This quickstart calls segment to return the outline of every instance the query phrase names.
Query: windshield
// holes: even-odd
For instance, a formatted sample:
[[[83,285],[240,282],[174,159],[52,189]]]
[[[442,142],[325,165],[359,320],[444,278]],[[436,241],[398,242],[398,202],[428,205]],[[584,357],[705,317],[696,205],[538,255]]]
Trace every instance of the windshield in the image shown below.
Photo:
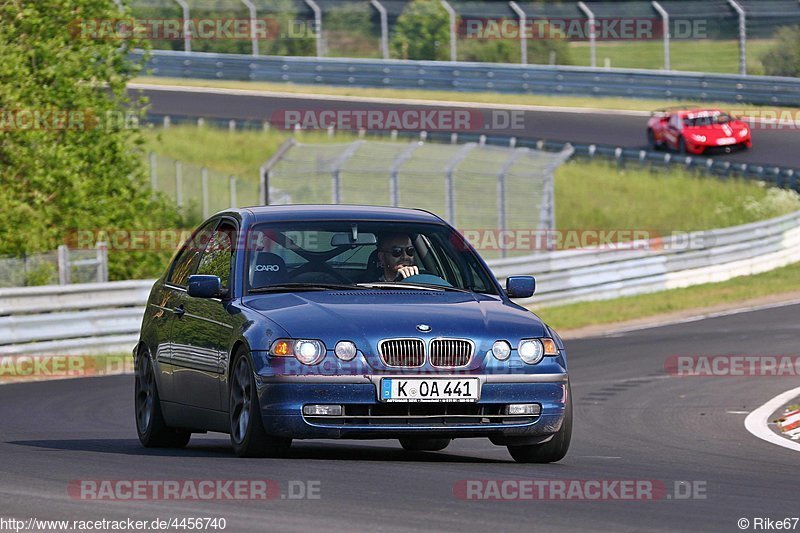
[[[725,124],[730,122],[733,120],[731,116],[725,113],[715,113],[707,115],[696,116],[684,118],[684,125],[687,127],[696,127],[709,126],[717,124]]]
[[[447,290],[460,290],[496,294],[495,284],[459,234],[444,225],[388,222],[339,222],[322,221],[255,225],[248,235],[247,276],[249,292],[265,292],[277,290],[372,288]]]

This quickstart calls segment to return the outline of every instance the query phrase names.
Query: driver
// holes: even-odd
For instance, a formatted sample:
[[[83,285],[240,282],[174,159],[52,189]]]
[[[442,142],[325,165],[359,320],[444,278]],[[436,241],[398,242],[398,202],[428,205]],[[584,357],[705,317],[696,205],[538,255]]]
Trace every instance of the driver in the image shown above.
[[[413,246],[410,238],[407,234],[399,233],[380,234],[377,241],[378,257],[378,267],[382,269],[383,273],[377,281],[398,281],[411,276],[419,274],[419,268],[414,263],[415,250]]]

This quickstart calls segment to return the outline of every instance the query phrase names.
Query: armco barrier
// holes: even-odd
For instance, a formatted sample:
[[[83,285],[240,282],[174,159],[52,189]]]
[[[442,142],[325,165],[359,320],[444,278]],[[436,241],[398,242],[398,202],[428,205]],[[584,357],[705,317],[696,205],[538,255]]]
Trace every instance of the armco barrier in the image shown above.
[[[791,78],[623,69],[610,69],[558,66],[483,63],[272,56],[260,56],[168,51],[153,51],[147,66],[153,76],[256,81],[362,87],[408,88],[456,91],[483,91],[518,94],[535,94],[662,99],[676,99],[789,106],[800,106],[800,79]],[[133,53],[135,60],[141,57],[139,53]]]
[[[568,250],[537,253],[529,256],[489,261],[489,265],[501,282],[509,275],[533,274],[537,277],[537,295],[533,298],[519,303],[549,305],[579,301],[605,299],[726,280],[736,276],[758,273],[800,261],[800,211],[782,217],[730,228],[691,233],[666,239],[638,242],[636,249]],[[128,351],[135,345],[147,296],[153,280],[79,285],[5,289],[0,291],[0,354],[60,354]]]

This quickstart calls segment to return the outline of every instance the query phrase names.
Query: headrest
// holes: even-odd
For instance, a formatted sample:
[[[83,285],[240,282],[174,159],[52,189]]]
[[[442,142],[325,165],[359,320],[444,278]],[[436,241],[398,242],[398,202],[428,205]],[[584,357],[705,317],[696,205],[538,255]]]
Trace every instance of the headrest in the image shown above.
[[[269,252],[259,252],[256,257],[253,267],[252,279],[251,283],[252,287],[260,287],[277,284],[284,283],[288,280],[288,274],[286,265],[284,260],[276,254]]]

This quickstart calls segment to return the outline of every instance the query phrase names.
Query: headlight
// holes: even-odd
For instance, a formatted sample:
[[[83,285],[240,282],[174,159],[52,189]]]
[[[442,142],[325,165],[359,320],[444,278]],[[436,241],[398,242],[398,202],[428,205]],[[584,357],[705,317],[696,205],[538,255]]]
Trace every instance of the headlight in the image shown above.
[[[508,359],[511,352],[511,348],[510,344],[506,341],[502,340],[497,340],[493,345],[491,351],[495,358],[502,361]]]
[[[536,364],[544,357],[544,348],[541,342],[537,339],[522,340],[518,347],[518,354],[523,361],[528,364]]]
[[[699,142],[706,142],[707,138],[705,135],[701,135],[694,134],[690,136],[693,138],[692,139]]]
[[[745,129],[740,130],[739,135],[740,137],[744,137],[748,135],[749,134],[749,130],[747,128],[743,128]]]
[[[340,359],[344,361],[349,361],[355,358],[357,353],[357,349],[354,343],[350,341],[339,341],[335,346],[334,352],[336,356]]]
[[[310,365],[317,364],[324,358],[326,351],[325,345],[320,340],[294,339],[278,339],[272,345],[270,349],[270,355],[280,357],[294,357],[303,364]]]

